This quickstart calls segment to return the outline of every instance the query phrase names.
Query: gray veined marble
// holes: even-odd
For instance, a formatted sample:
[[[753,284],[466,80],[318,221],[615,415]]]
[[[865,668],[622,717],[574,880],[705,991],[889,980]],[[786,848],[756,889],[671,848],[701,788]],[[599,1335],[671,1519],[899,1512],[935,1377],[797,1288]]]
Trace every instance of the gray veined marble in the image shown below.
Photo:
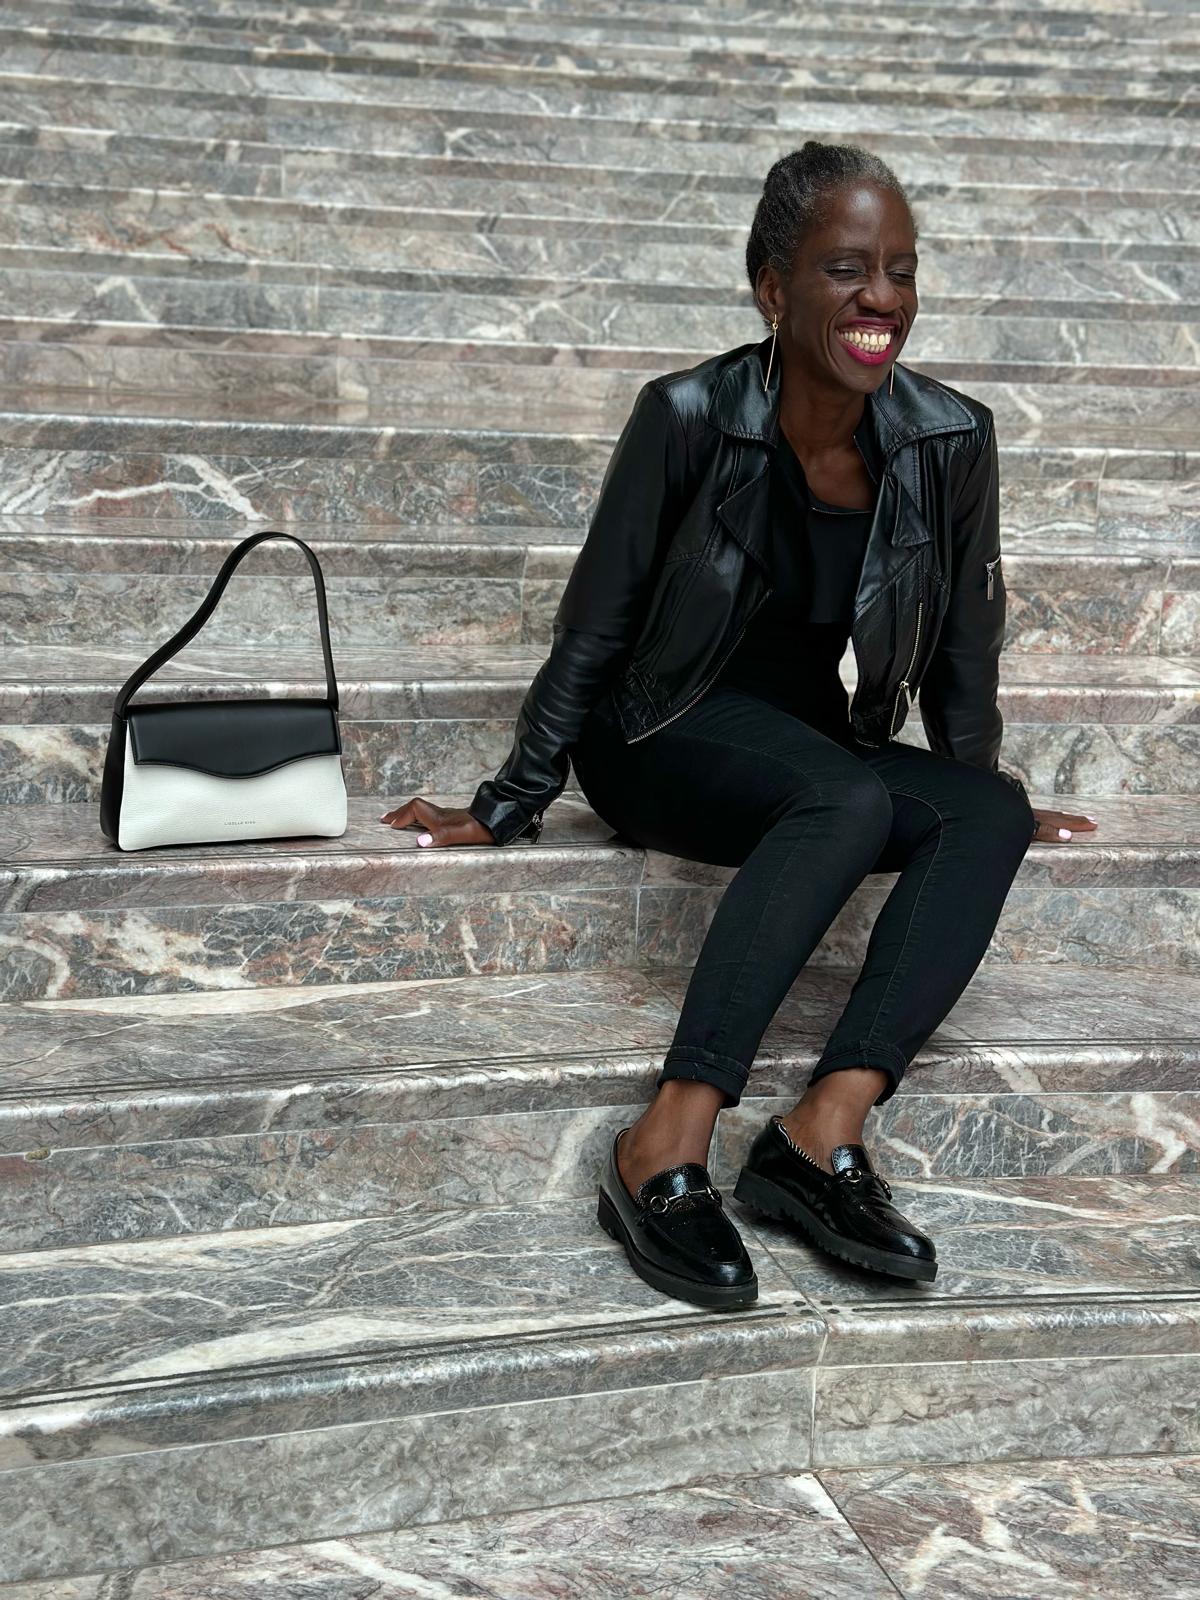
[[[1106,1462],[1043,1461],[1011,1466],[970,1466],[821,1473],[820,1481],[901,1594],[915,1593],[933,1600],[1041,1600],[1050,1593],[1065,1600],[1120,1600],[1136,1595],[1151,1600],[1183,1600],[1194,1591],[1200,1555],[1200,1473],[1196,1459],[1164,1460],[1141,1456]]]
[[[225,1556],[12,1588],[10,1600],[109,1600],[117,1584],[126,1600],[230,1600],[252,1592],[269,1600],[344,1600],[362,1584],[384,1585],[389,1596],[447,1598],[464,1584],[492,1600],[653,1600],[665,1590],[690,1600],[724,1600],[732,1588],[748,1600],[890,1600],[899,1592],[945,1600],[1043,1600],[1048,1592],[1069,1600],[1120,1600],[1134,1592],[1153,1600],[1183,1600],[1200,1550],[1200,1492],[1196,1459],[1156,1461],[1141,1457],[1085,1465],[1054,1460],[992,1467],[958,1467],[809,1474],[705,1476],[686,1488],[284,1547],[241,1551]]]
[[[686,1482],[702,1471],[790,1473],[808,1462],[794,1419],[811,1413],[812,1373],[805,1370],[671,1383],[552,1401],[526,1402],[259,1436],[197,1448],[128,1453],[93,1462],[68,1462],[0,1474],[0,1514],[7,1532],[0,1578],[9,1581],[100,1569],[109,1571],[263,1544],[280,1544],[527,1508],[570,1504],[592,1495],[599,1480],[610,1495],[660,1490],[674,1475]],[[280,1485],[280,1493],[259,1493],[262,1484]]]
[[[265,842],[263,848],[214,847],[122,854],[72,821],[64,808],[17,807],[16,859],[2,875],[5,908],[0,914],[0,991],[7,999],[256,986],[262,982],[354,982],[508,971],[693,961],[731,869],[675,860],[585,834],[573,842],[567,806],[538,844],[490,852],[419,852],[413,834],[387,830],[361,801],[355,805],[355,826],[342,840]],[[1032,845],[984,961],[1110,966],[1184,973],[1197,969],[1199,901],[1194,806],[1162,795],[1154,800],[1108,801],[1105,833],[1061,845]],[[877,874],[856,890],[813,957],[814,965],[857,965],[886,886]],[[560,816],[569,842],[553,844]]]
[[[531,0],[503,9],[376,1],[0,0],[0,1345],[0,1578],[19,1600],[192,1600],[262,1590],[269,1600],[471,1592],[496,1600],[922,1595],[945,1600],[1183,1600],[1195,1564],[1200,1205],[1200,835],[1200,443],[1194,426],[1200,287],[1194,20],[1186,0],[1089,0],[1016,12],[919,0],[857,10]],[[731,1202],[764,1284],[758,1307],[723,1317],[649,1290],[594,1222],[595,1181],[614,1134],[647,1099],[727,871],[616,842],[570,781],[536,847],[424,853],[377,818],[412,793],[457,806],[500,764],[637,387],[760,333],[743,267],[745,232],[768,165],[807,138],[864,143],[906,183],[921,228],[922,315],[908,354],[919,371],[981,401],[996,417],[1009,611],[1000,689],[1005,761],[1041,804],[1095,811],[1097,835],[1030,850],[982,967],[872,1125],[872,1147],[902,1202],[938,1239],[940,1276],[920,1288],[853,1271]],[[233,537],[282,522],[318,543],[329,581],[353,810],[346,838],[120,856],[97,833],[99,766],[115,688],[193,604]],[[316,692],[310,601],[291,563],[269,550],[152,697]],[[791,1105],[838,1014],[887,882],[857,890],[769,1027],[742,1106],[722,1117],[710,1168],[726,1192],[763,1117]]]
[[[894,1600],[894,1590],[814,1475],[793,1471],[783,1476],[707,1475],[682,1489],[665,1489],[454,1522],[212,1558],[105,1577],[55,1580],[53,1596],[40,1583],[23,1584],[6,1594],[6,1600],[110,1600],[118,1584],[124,1600],[231,1600],[254,1591],[270,1600],[342,1600],[367,1594],[444,1600],[465,1593],[505,1600],[654,1600],[666,1593],[692,1600],[726,1600],[732,1591],[751,1600]]]

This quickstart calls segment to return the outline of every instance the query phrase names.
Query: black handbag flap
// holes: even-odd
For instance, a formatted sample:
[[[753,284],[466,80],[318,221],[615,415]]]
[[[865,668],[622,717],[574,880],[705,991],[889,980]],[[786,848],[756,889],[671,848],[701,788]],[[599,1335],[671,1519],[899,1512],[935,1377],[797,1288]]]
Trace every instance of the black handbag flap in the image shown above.
[[[138,705],[126,711],[132,753],[135,763],[179,766],[221,777],[249,777],[263,774],[304,757],[341,753],[342,746],[337,714],[328,702],[320,699],[275,699],[199,701]]]

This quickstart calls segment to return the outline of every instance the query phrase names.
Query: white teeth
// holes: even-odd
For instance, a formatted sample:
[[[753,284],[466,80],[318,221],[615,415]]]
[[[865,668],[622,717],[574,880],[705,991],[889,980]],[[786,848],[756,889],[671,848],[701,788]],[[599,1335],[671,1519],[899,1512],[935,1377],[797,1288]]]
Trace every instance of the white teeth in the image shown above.
[[[838,330],[839,336],[846,341],[871,352],[877,352],[887,349],[891,342],[893,335],[893,330],[885,333],[869,333],[858,330]]]

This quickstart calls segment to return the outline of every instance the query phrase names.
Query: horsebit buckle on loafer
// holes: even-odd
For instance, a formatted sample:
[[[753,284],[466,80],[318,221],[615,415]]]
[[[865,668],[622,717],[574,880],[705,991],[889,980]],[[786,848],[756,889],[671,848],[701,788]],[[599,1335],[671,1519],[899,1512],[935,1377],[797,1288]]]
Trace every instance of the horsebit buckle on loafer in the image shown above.
[[[691,1189],[669,1196],[656,1195],[651,1197],[646,1208],[659,1214],[665,1213],[670,1206],[681,1199],[699,1197],[711,1198],[719,1206],[722,1202],[722,1196],[720,1191],[711,1185],[704,1188]]]
[[[852,1167],[844,1170],[841,1175],[843,1179],[854,1185],[861,1183],[864,1177],[863,1171],[857,1167]],[[892,1200],[892,1190],[887,1180],[874,1173],[875,1180],[883,1190],[888,1200]]]

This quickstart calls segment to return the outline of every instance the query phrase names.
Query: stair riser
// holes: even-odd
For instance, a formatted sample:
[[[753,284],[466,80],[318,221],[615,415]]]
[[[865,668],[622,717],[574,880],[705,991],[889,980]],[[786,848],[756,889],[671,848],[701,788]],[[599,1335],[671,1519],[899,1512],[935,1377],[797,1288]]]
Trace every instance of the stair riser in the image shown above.
[[[0,1477],[0,1514],[8,1531],[3,1580],[143,1566],[208,1553],[583,1500],[595,1491],[597,1461],[604,1461],[605,1488],[622,1493],[656,1489],[704,1474],[795,1471],[807,1466],[1152,1454],[1186,1454],[1200,1451],[1200,1428],[1192,1401],[1200,1376],[1200,1357],[1182,1356],[936,1363],[913,1368],[791,1370],[536,1402],[275,1434],[181,1449],[163,1449],[9,1472]],[[808,1418],[815,1422],[816,1451],[810,1455],[806,1438]],[[286,1485],[286,1493],[262,1495],[258,1484]],[[188,1506],[203,1507],[202,1517],[180,1514]]]
[[[553,49],[563,72],[595,73],[597,52],[605,65],[628,76],[661,78],[679,87],[678,34],[667,28],[655,35],[615,14],[583,29],[578,18],[526,21],[500,35],[493,17],[465,29],[460,13],[451,13],[461,37],[431,38],[431,15],[389,27],[377,18],[349,28],[345,19],[313,17],[307,10],[300,27],[286,29],[268,16],[202,11],[170,16],[175,48],[182,55],[209,47],[266,56],[288,49],[335,55],[344,67],[384,71],[388,62],[438,63],[476,75],[490,64],[544,69],[547,48]],[[1180,91],[1180,77],[1139,31],[1136,38],[1098,37],[1084,58],[1051,29],[1033,26],[1014,47],[1017,59],[1036,59],[1041,70],[1031,84],[1048,93],[1061,80],[1075,90],[1085,85],[1101,93],[1130,85],[1149,98]],[[905,62],[915,80],[936,93],[961,66],[959,38],[859,29],[851,25],[837,28],[788,26],[786,55],[798,64],[812,50],[831,68],[853,66],[857,73],[880,72]],[[38,25],[60,33],[68,27],[77,45],[86,39],[102,50],[115,40],[157,47],[163,36],[163,14],[135,15],[125,6],[117,17],[104,7],[9,5],[0,10],[0,23],[15,31]],[[781,36],[752,31],[725,15],[691,37],[721,51],[723,75],[749,83],[779,81]],[[983,86],[989,61],[992,75],[1008,80],[1009,60],[988,52],[970,83]],[[937,65],[943,69],[922,80],[921,69]],[[807,69],[797,64],[794,81],[804,81]],[[761,62],[764,47],[771,48],[772,62]],[[652,53],[655,42],[664,47],[661,59]],[[697,76],[697,92],[704,93],[705,79]]]
[[[234,44],[129,38],[75,38],[70,27],[49,28],[47,38],[37,30],[19,26],[0,29],[0,43],[11,71],[127,83],[144,81],[162,87],[227,89],[231,73],[244,82],[246,92],[331,99],[361,97],[387,104],[436,104],[489,97],[494,104],[517,103],[521,88],[541,105],[567,115],[573,103],[589,110],[594,102],[608,103],[626,115],[652,116],[656,98],[663,116],[753,121],[754,101],[760,98],[789,130],[803,125],[807,100],[838,117],[849,85],[889,128],[902,125],[895,111],[919,106],[930,122],[960,107],[980,75],[914,77],[889,96],[888,83],[896,77],[884,65],[864,78],[849,63],[816,75],[800,64],[791,81],[744,82],[737,96],[720,95],[723,84],[694,73],[575,71],[549,65],[512,74],[503,63],[447,64],[426,76],[419,62],[355,55],[298,57],[284,47],[270,54]],[[1072,93],[1072,79],[1057,85],[1049,67],[1044,81],[1037,75],[983,85],[972,123],[1011,131],[1016,112],[1047,121],[1065,116],[1109,118],[1142,139],[1150,137],[1155,121],[1184,120],[1191,106],[1180,84],[1155,92],[1123,94],[1107,77],[1099,86]]]
[[[1200,785],[1200,722],[1190,690],[1157,704],[1154,695],[1131,696],[1127,711],[1138,720],[1121,720],[1120,691],[1076,695],[1063,691],[1049,702],[1033,693],[1001,690],[1000,705],[1005,718],[1004,761],[1039,792],[1103,795],[1193,794]],[[523,691],[505,691],[505,705],[464,715],[450,702],[436,715],[412,720],[392,714],[360,721],[352,707],[343,716],[344,764],[348,793],[400,802],[417,793],[451,797],[440,803],[466,805],[482,778],[496,772],[511,748],[514,721]],[[0,723],[0,805],[98,801],[109,722],[76,722],[68,704],[60,722]],[[925,745],[918,702],[902,732],[902,742]],[[98,719],[111,711],[116,685],[98,703],[88,709]],[[573,772],[563,793],[579,792]],[[263,693],[263,686],[246,683],[245,694]],[[1119,720],[1096,721],[1102,699],[1104,714]],[[1039,721],[1020,722],[1021,715],[1036,716]],[[1043,720],[1058,712],[1060,724]],[[321,692],[315,683],[304,692]]]
[[[118,429],[81,421],[73,426],[78,442],[52,449],[0,443],[0,515],[186,520],[222,524],[257,521],[340,522],[393,527],[413,514],[419,522],[463,521],[465,507],[490,526],[533,525],[556,519],[556,505],[574,528],[582,524],[596,491],[592,468],[567,461],[554,468],[453,459],[424,464],[412,458],[410,441],[393,442],[382,460],[359,459],[370,442],[386,448],[377,428],[348,429],[339,441],[343,455],[309,455],[303,434],[293,434],[290,451],[282,430],[229,430],[222,441],[219,424],[203,424],[195,449],[152,441],[148,428],[131,426],[123,443]],[[1111,508],[1153,479],[1164,495],[1195,480],[1200,467],[1181,447],[1172,461],[1155,457],[1125,458],[1116,450],[1081,453],[1075,475],[1110,469],[1113,476],[1105,495]],[[597,440],[588,450],[607,459],[612,447]],[[242,432],[242,454],[225,453],[238,448],[234,433]],[[1020,452],[1011,453],[1013,469],[1020,469]],[[1040,452],[1032,445],[1023,452],[1032,458]],[[96,445],[86,441],[103,432]]]
[[[20,1000],[444,977],[480,971],[522,973],[694,961],[723,889],[605,888],[489,894],[482,883],[472,892],[399,896],[385,887],[390,873],[359,872],[364,898],[355,898],[353,869],[347,869],[325,899],[222,905],[222,879],[189,877],[178,894],[207,903],[89,910],[81,905],[82,882],[56,883],[52,897],[79,909],[0,913],[1,1000]],[[985,961],[1081,964],[1174,972],[1200,972],[1200,889],[1192,887],[1073,887],[1068,883],[1039,883],[1037,866],[1026,866],[1012,889]],[[870,931],[891,883],[870,881],[854,893],[811,959],[817,965],[861,965]],[[315,880],[299,892],[320,893]]]
[[[263,1543],[322,1537],[586,1499],[594,1490],[600,1460],[607,1485],[622,1492],[647,1491],[690,1480],[696,1473],[793,1471],[807,1464],[806,1429],[794,1420],[811,1416],[812,1370],[786,1369],[758,1375],[699,1380],[548,1400],[535,1400],[276,1434],[209,1445],[148,1451],[0,1474],[0,1514],[6,1528],[2,1581],[136,1566]],[[279,1493],[261,1494],[262,1483],[277,1485]]]
[[[442,114],[415,107],[389,121],[389,107],[375,108],[360,130],[341,120],[364,112],[354,107],[332,107],[339,124],[321,129],[309,109],[289,120],[245,122],[242,100],[214,113],[210,94],[188,109],[216,143],[207,151],[174,138],[180,109],[169,99],[156,106],[150,89],[124,108],[91,84],[72,85],[61,120],[78,127],[80,95],[97,96],[98,131],[55,144],[36,134],[37,118],[51,113],[46,90],[14,95],[0,75],[0,115],[36,126],[0,144],[0,180],[64,189],[64,205],[96,204],[83,190],[98,183],[117,192],[165,190],[166,219],[179,208],[183,191],[201,215],[227,202],[234,214],[286,215],[291,207],[416,208],[429,226],[463,230],[462,217],[439,222],[430,204],[430,161],[437,160],[438,199],[450,211],[501,212],[500,237],[545,226],[549,238],[570,237],[567,220],[584,218],[628,243],[663,237],[662,209],[653,198],[666,182],[676,188],[669,225],[688,243],[711,243],[707,230],[744,231],[746,205],[771,157],[745,130],[712,129],[682,158],[677,144],[655,147],[579,118],[505,118],[499,130],[486,114],[457,113],[471,128],[447,144]],[[1135,253],[1173,246],[1172,259],[1187,259],[1179,247],[1194,239],[1199,218],[1186,147],[1155,153],[1152,147],[1105,147],[1072,166],[1073,143],[1061,153],[1046,141],[997,139],[962,156],[949,149],[935,166],[905,140],[895,152],[916,206],[936,205],[937,227],[973,242],[1016,239],[1038,253],[1062,254],[1087,217],[1086,257],[1100,245],[1122,243]],[[559,180],[543,163],[546,138],[554,139],[557,160],[574,166],[573,182]],[[108,116],[133,122],[133,135],[110,134]],[[478,168],[494,168],[497,135],[506,151],[491,179]],[[145,139],[148,119],[167,137]],[[246,160],[240,129],[253,143]],[[1054,182],[1047,182],[1046,163],[1054,162]],[[1009,176],[1002,194],[987,193]]]
[[[476,560],[489,571],[473,576],[471,552],[445,548],[441,564],[450,576],[431,578],[412,571],[414,566],[435,564],[431,549],[380,551],[373,575],[339,577],[337,557],[324,563],[334,646],[341,649],[519,643],[548,650],[553,638],[552,621],[578,547],[566,546],[536,556],[537,577],[521,582],[524,550],[500,551],[499,559],[516,573],[495,577],[496,555],[484,548]],[[1005,554],[1005,576],[1009,602],[1005,648],[1025,652],[1183,656],[1200,653],[1200,589],[1164,587],[1152,557],[1141,564],[1036,560]],[[131,564],[122,570],[93,574],[87,572],[88,547],[63,552],[55,573],[7,571],[0,539],[0,637],[13,644],[148,648],[173,633],[200,602],[228,547],[204,553],[203,575],[152,575]],[[233,587],[204,632],[206,644],[298,646],[298,622],[310,600],[311,584],[299,578],[252,576],[248,571]],[[1185,570],[1184,582],[1196,584],[1196,572]]]
[[[216,0],[203,4],[166,4],[156,0],[151,7],[120,6],[121,19],[169,25],[172,38],[191,25],[217,29],[266,30],[270,36],[331,28],[337,38],[387,38],[419,27],[425,35],[439,23],[473,36],[493,36],[497,24],[486,7],[482,15],[436,1],[411,5],[400,18],[383,0],[355,0],[349,11],[336,3],[303,7],[304,30],[297,30],[295,10],[279,0],[258,0],[249,8]],[[943,8],[902,3],[838,15],[836,27],[798,12],[781,32],[775,19],[738,0],[726,0],[710,17],[703,36],[724,50],[740,39],[753,40],[756,48],[823,45],[828,41],[868,53],[890,37],[919,37],[930,45],[970,37],[987,14],[978,4],[947,13]],[[572,11],[535,0],[523,7],[512,37],[559,43],[574,39],[677,43],[697,38],[693,4],[634,4],[629,0],[595,0],[584,19]],[[1187,23],[1188,0],[1162,0],[1152,11],[1139,6],[1126,11],[1112,0],[1083,7],[1063,6],[1054,16],[1070,13],[1075,24],[1069,33],[1030,10],[1021,13],[1018,47],[1026,41],[1067,49],[1080,44],[1093,49],[1118,42],[1135,51],[1139,41],[1174,39],[1195,42]],[[98,3],[78,8],[81,16],[113,21],[109,6]],[[49,14],[76,16],[76,8],[59,3]],[[28,18],[27,6],[15,5],[12,9]],[[33,17],[43,17],[42,7],[34,5]]]
[[[668,345],[685,338],[699,350],[724,348],[733,314],[750,320],[741,298],[725,305],[644,303],[633,297],[594,296],[562,307],[544,298],[487,292],[448,297],[444,290],[405,291],[322,283],[309,286],[273,281],[254,284],[0,267],[0,295],[8,316],[359,336],[480,338],[480,327],[502,328],[504,341],[626,347]],[[1173,373],[1194,374],[1199,325],[1186,311],[1153,321],[1120,316],[1077,318],[1064,328],[1059,319],[1015,313],[1004,317],[958,316],[930,307],[922,311],[910,353],[915,361],[940,359],[1070,366],[1114,370],[1123,365],[1154,370],[1168,384]]]
[[[26,1252],[124,1240],[339,1221],[423,1210],[592,1198],[611,1141],[651,1096],[658,1063],[648,1060],[613,1086],[633,1102],[570,1109],[396,1120],[397,1101],[410,1097],[402,1084],[343,1085],[324,1098],[300,1085],[296,1093],[240,1094],[185,1106],[186,1096],[124,1098],[98,1093],[89,1104],[25,1104],[0,1119],[0,1137],[13,1154],[0,1156],[0,1251]],[[905,1088],[872,1118],[871,1147],[894,1180],[1008,1178],[1069,1174],[1200,1172],[1200,1093],[1151,1090],[1149,1084],[1172,1074],[1149,1062],[1138,1092],[922,1093],[929,1070],[918,1065]],[[802,1091],[812,1062],[760,1070],[767,1082],[791,1079],[789,1094],[750,1094],[722,1126],[709,1166],[716,1183],[731,1194],[745,1150],[769,1115],[788,1111]],[[230,1131],[258,1121],[267,1132]],[[207,1121],[212,1131],[198,1138],[195,1129]]]
[[[745,232],[736,190],[760,183],[760,168],[740,145],[695,147],[711,174],[708,185],[698,185],[689,213],[662,223],[647,203],[649,189],[668,180],[641,161],[624,170],[575,168],[570,182],[557,183],[552,167],[538,173],[536,161],[477,159],[492,176],[478,175],[470,154],[436,157],[447,211],[431,205],[427,187],[429,156],[388,153],[384,168],[393,180],[411,174],[410,208],[357,206],[223,192],[225,186],[194,194],[189,151],[217,180],[224,165],[237,165],[243,145],[232,146],[224,163],[211,143],[202,151],[177,138],[149,141],[142,136],[155,107],[140,95],[133,105],[140,151],[172,160],[172,176],[164,189],[131,184],[102,166],[125,140],[105,130],[120,123],[128,108],[101,96],[106,121],[94,136],[76,135],[79,150],[60,152],[75,159],[84,147],[100,165],[74,183],[46,150],[44,181],[34,178],[41,137],[35,128],[21,129],[7,142],[6,155],[28,169],[0,176],[0,243],[130,252],[133,269],[140,250],[235,263],[315,260],[331,265],[394,269],[418,248],[446,252],[454,271],[528,260],[534,240],[536,275],[584,257],[588,276],[645,278],[644,260],[660,254],[675,282],[685,262],[688,279],[729,290],[728,260]],[[989,182],[990,150],[962,158],[947,149],[922,181],[922,151],[900,152],[914,204],[934,213],[921,226],[953,261],[922,263],[922,277],[951,291],[999,256],[1012,271],[1023,261],[1100,263],[1117,251],[1130,262],[1173,262],[1184,272],[1192,267],[1196,210],[1183,172],[1171,183],[1171,151],[1151,162],[1119,161],[1104,169],[1102,154],[1089,153],[1076,172],[1061,153],[1055,161],[1061,184],[1046,185],[1044,164],[1013,151],[994,159],[993,181],[1010,180],[998,194]],[[0,73],[0,114],[45,116],[45,90],[17,101]],[[372,144],[356,145],[349,130],[329,129],[324,140],[364,160]],[[579,206],[611,209],[589,221],[589,251],[578,243]],[[168,134],[176,129],[178,110],[173,104],[161,110]],[[373,116],[364,126],[374,143],[380,143],[380,120]],[[485,221],[493,254],[484,253],[476,237]],[[1152,206],[1159,195],[1170,208],[1169,219]],[[488,207],[500,194],[506,199],[503,213]],[[1079,237],[1081,213],[1086,217],[1087,238]],[[109,176],[98,199],[96,178]],[[1028,188],[1016,181],[1026,164]]]
[[[253,392],[256,407],[287,402],[302,414],[315,403],[343,403],[352,421],[365,408],[394,407],[401,418],[419,413],[429,391],[430,362],[440,360],[442,387],[470,383],[481,397],[493,398],[501,383],[510,386],[508,414],[500,413],[500,426],[515,420],[520,401],[545,405],[557,388],[583,426],[606,432],[612,415],[648,376],[702,358],[703,351],[625,342],[621,345],[560,342],[576,366],[562,365],[557,376],[516,360],[522,346],[457,339],[312,334],[283,331],[204,329],[72,320],[22,319],[8,325],[0,350],[0,385],[70,411],[74,395],[93,404],[98,396],[118,408],[134,397],[154,396],[149,409],[160,413],[175,398],[182,410],[226,405],[241,393]],[[1029,415],[1003,386],[1019,384],[1046,397],[1038,406],[1042,425],[1053,427],[1072,399],[1073,420],[1083,434],[1091,422],[1111,426],[1115,401],[1149,432],[1178,432],[1179,408],[1200,386],[1194,367],[1159,367],[1157,387],[1135,390],[1132,365],[1124,354],[1079,365],[983,348],[974,354],[942,340],[945,356],[919,338],[914,364],[926,375],[973,393],[992,408],[1007,439],[1030,435]]]
[[[737,227],[700,231],[682,259],[678,242],[619,218],[585,243],[567,231],[561,214],[538,236],[516,206],[483,236],[470,217],[416,208],[410,216],[377,215],[373,226],[339,214],[335,226],[319,208],[247,198],[243,202],[113,185],[100,205],[94,186],[72,187],[59,167],[39,185],[32,150],[0,144],[0,151],[29,160],[30,170],[0,178],[0,241],[5,269],[32,267],[91,274],[107,263],[118,274],[169,278],[296,282],[360,273],[378,288],[405,288],[411,272],[452,272],[465,289],[510,281],[514,295],[530,295],[562,274],[589,279],[596,299],[628,296],[742,303]],[[1005,273],[1005,304],[1047,317],[1053,288],[1046,275],[1061,258],[1087,263],[1094,293],[1113,292],[1112,303],[1087,310],[1129,315],[1154,296],[1162,319],[1182,319],[1197,297],[1197,268],[1182,243],[1140,236],[1147,191],[1162,180],[1162,169],[1146,170],[1138,188],[1110,193],[1106,235],[1080,241],[1045,233],[1029,238],[1025,208],[995,209],[967,251],[948,238],[940,254],[921,264],[922,302],[942,296],[995,297],[997,270]],[[930,222],[938,228],[956,232],[971,201],[941,196]],[[1154,262],[1161,268],[1130,302],[1129,266]],[[1109,262],[1113,230],[1131,233],[1119,261]],[[1093,191],[1081,191],[1078,209],[1099,209]],[[1043,223],[1053,227],[1054,205],[1042,198]],[[214,152],[205,146],[204,166],[214,167]],[[545,203],[554,199],[554,185],[545,185]],[[517,198],[527,190],[512,180]],[[571,191],[563,187],[560,212]]]

